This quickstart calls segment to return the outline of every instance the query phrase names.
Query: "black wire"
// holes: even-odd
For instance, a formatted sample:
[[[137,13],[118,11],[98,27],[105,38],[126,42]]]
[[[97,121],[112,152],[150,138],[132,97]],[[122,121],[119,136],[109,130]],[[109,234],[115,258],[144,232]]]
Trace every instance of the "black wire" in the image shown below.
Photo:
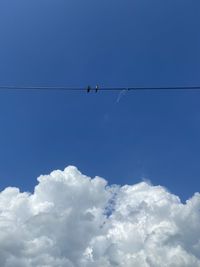
[[[100,87],[99,86],[98,91],[120,91],[125,90],[129,91],[149,90],[200,90],[200,86],[172,86],[168,87]],[[0,90],[45,90],[52,90],[57,91],[55,90],[64,91],[87,91],[88,88],[75,87],[55,86],[0,86]],[[96,88],[91,87],[90,90],[91,91],[96,91]]]

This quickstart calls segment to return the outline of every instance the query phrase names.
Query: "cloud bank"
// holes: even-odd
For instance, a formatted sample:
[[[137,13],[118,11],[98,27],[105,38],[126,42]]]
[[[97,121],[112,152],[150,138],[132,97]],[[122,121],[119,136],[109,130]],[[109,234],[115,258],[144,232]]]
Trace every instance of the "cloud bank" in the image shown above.
[[[153,186],[144,182],[130,186],[107,186],[107,181],[99,177],[92,179],[80,173],[76,167],[70,166],[63,171],[54,171],[49,175],[40,176],[33,194],[20,192],[18,188],[9,187],[0,193],[0,267],[7,267],[123,267],[200,267],[200,194],[197,193],[183,205],[179,198],[160,186]]]

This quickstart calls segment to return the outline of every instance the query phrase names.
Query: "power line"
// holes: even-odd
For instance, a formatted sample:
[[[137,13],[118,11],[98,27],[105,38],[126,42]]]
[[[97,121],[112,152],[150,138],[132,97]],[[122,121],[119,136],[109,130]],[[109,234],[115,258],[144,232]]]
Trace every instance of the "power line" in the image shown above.
[[[100,87],[98,86],[94,87],[88,86],[84,88],[85,87],[76,87],[56,86],[10,86],[4,85],[6,86],[0,86],[0,90],[27,90],[25,91],[32,90],[41,90],[46,91],[44,90],[51,91],[85,91],[89,93],[91,91],[120,91],[125,90],[130,91],[157,90],[200,90],[200,86],[182,86],[156,87]]]

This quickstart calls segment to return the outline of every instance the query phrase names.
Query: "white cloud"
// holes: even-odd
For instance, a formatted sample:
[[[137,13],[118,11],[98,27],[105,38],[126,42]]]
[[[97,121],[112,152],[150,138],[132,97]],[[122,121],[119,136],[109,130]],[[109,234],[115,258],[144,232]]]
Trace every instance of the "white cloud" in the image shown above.
[[[117,267],[134,267],[200,267],[200,194],[197,193],[183,205],[179,198],[168,192],[165,188],[144,182],[131,186],[107,186],[107,182],[98,176],[92,179],[80,173],[75,167],[69,166],[63,171],[54,171],[50,175],[40,176],[37,185],[33,194],[25,193],[20,193],[19,189],[9,187],[0,193],[0,267],[7,267]]]

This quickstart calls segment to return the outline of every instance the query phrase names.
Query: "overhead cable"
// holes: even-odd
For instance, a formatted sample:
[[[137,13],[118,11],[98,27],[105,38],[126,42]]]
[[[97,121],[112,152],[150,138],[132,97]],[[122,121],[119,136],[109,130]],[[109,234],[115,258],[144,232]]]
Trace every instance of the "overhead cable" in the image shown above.
[[[0,85],[0,90],[27,90],[25,91],[32,90],[41,90],[46,91],[44,90],[63,91],[84,91],[88,92],[88,93],[92,91],[96,92],[101,91],[118,91],[125,90],[129,91],[158,90],[200,90],[200,86],[170,86],[162,87],[164,86],[146,87],[101,87],[97,85],[93,87],[89,85],[86,87],[77,87],[57,86],[26,86],[12,85],[14,86],[6,85]]]

